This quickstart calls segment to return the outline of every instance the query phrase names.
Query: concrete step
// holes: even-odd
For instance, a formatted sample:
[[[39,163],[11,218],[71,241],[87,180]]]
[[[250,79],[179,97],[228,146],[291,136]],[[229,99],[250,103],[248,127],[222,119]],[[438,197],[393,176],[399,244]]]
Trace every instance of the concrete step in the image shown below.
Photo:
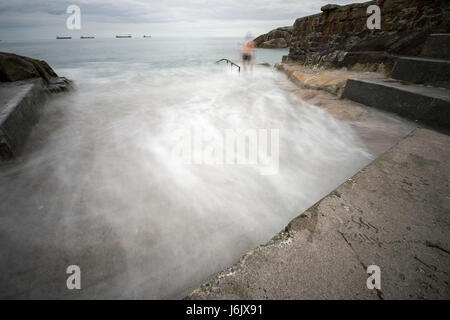
[[[426,58],[408,57],[399,57],[395,63],[391,74],[391,78],[415,83],[435,86],[440,87],[450,88],[450,61],[448,60]]]
[[[428,38],[426,42],[422,51],[421,56],[426,57],[442,59],[450,59],[450,34],[431,34]]]
[[[343,93],[343,97],[369,106],[388,111],[390,111],[413,120],[419,120],[429,124],[449,128],[450,126],[450,90],[406,83],[391,79],[349,79]]]
[[[14,82],[12,83],[0,83],[0,160],[8,160],[18,155],[23,147],[27,138],[38,119],[42,108],[47,100],[47,96],[43,88],[43,84],[41,79]]]

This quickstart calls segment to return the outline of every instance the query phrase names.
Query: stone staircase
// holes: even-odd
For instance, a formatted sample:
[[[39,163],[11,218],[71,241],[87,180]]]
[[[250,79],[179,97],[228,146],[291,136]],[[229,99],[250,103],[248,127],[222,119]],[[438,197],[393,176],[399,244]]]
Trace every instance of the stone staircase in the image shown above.
[[[343,97],[369,106],[393,112],[405,117],[439,127],[450,128],[450,34],[431,34],[425,44],[420,57],[398,57],[389,79],[349,79],[343,93]]]

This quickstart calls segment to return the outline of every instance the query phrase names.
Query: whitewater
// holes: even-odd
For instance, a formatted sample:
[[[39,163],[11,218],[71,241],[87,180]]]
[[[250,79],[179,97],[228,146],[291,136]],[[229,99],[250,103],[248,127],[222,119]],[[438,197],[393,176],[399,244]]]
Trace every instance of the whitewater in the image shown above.
[[[215,61],[226,57],[240,64],[238,52],[239,39],[153,39],[102,39],[63,41],[6,42],[0,45],[0,51],[12,52],[46,60],[59,74],[73,80],[77,90],[54,97],[46,106],[40,121],[33,131],[23,154],[18,160],[0,165],[0,234],[7,250],[1,258],[3,292],[10,292],[12,296],[87,298],[145,298],[152,299],[181,298],[215,274],[238,261],[245,252],[267,242],[293,219],[371,161],[372,157],[351,127],[320,109],[301,100],[293,92],[296,88],[285,75],[270,67],[256,66],[253,72],[245,74]],[[278,164],[276,173],[264,175],[257,166],[220,163],[187,163],[174,159],[173,151],[180,142],[180,132],[206,131],[211,137],[222,137],[226,130],[277,130]],[[83,291],[73,293],[65,288],[66,268],[70,265],[80,265]],[[258,49],[256,60],[275,64],[287,51]],[[207,147],[214,147],[219,139],[210,139]]]

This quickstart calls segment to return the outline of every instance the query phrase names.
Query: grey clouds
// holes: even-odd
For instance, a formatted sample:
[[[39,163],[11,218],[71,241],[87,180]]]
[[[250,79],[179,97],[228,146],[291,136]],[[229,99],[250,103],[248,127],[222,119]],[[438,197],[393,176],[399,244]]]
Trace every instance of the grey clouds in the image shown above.
[[[118,32],[127,33],[149,33],[159,36],[242,36],[249,30],[255,35],[266,32],[279,26],[292,25],[296,18],[311,14],[320,12],[320,7],[330,2],[325,0],[248,0],[244,1],[232,0],[165,0],[161,1],[147,0],[15,0],[0,0],[0,39],[5,39],[13,37],[32,38],[52,37],[56,34],[70,33],[65,27],[65,22],[68,16],[65,9],[73,3],[81,8],[82,18],[82,29],[79,33],[90,33],[106,37]],[[334,3],[343,4],[356,2],[351,0],[335,0]]]

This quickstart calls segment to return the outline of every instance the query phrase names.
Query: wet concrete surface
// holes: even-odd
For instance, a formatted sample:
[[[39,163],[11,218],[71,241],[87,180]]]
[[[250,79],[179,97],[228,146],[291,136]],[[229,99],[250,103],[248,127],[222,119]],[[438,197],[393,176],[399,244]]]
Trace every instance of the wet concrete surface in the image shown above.
[[[449,275],[450,271],[450,165],[450,136],[429,129],[417,128],[399,143],[289,224],[286,229],[267,244],[251,251],[242,257],[239,263],[218,275],[189,295],[188,299],[450,299]],[[381,271],[381,290],[369,290],[366,285],[367,277],[366,270],[369,265],[378,265]]]

